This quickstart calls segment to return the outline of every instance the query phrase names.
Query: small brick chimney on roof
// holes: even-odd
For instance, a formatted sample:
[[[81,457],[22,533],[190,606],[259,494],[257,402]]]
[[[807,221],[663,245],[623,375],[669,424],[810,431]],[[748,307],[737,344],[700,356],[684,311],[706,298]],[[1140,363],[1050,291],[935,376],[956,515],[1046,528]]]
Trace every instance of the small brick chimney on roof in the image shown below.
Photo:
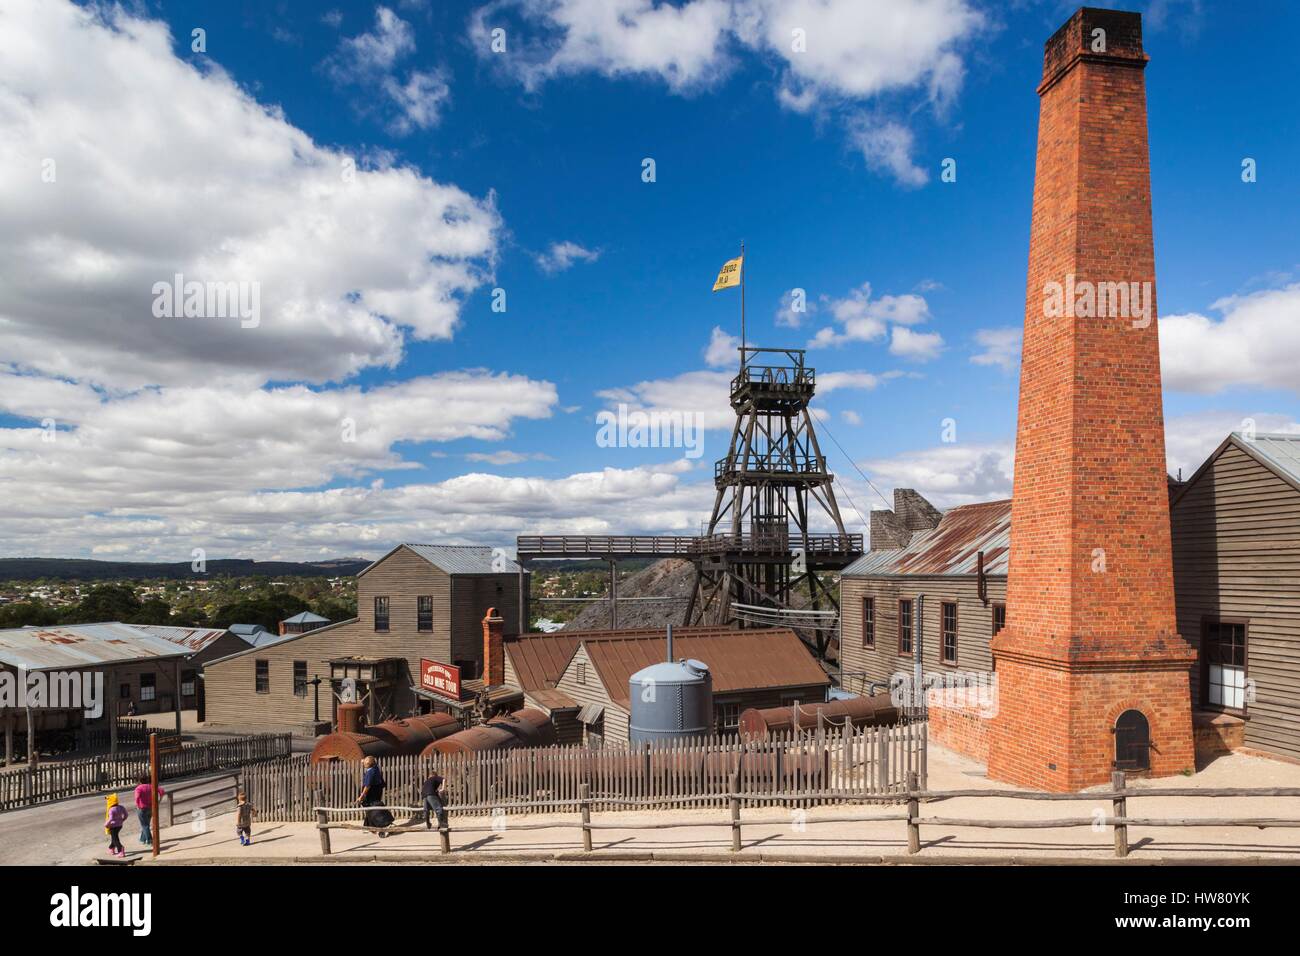
[[[1176,631],[1158,338],[1154,302],[1154,267],[1141,18],[1135,13],[1081,7],[1045,44],[1022,360],[1007,595],[1007,625],[992,642],[998,680],[998,710],[990,728],[988,774],[995,779],[1056,791],[1073,791],[1108,780],[1115,765],[1117,740],[1150,739],[1122,756],[1148,759],[1152,774],[1172,774],[1194,766],[1188,677],[1196,654]]]
[[[489,608],[482,621],[483,631],[483,673],[482,677],[485,687],[502,686],[505,682],[504,659],[504,619],[497,615],[496,608]]]

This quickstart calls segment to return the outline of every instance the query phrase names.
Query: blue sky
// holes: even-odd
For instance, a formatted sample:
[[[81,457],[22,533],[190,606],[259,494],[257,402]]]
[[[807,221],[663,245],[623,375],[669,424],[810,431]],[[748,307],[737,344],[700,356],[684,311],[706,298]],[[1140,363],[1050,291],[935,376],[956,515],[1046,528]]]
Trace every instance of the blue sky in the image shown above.
[[[841,385],[818,399],[824,425],[883,491],[912,485],[942,505],[1009,495],[1036,128],[1042,42],[1070,15],[1072,5],[925,0],[890,5],[894,36],[879,5],[750,0],[446,3],[143,3],[90,9],[7,0],[10,43],[80,54],[68,81],[23,66],[17,45],[0,71],[0,131],[18,145],[0,151],[14,201],[0,217],[2,323],[0,480],[24,503],[0,525],[0,553],[182,559],[197,547],[214,556],[293,557],[379,552],[402,538],[501,544],[526,531],[690,530],[711,502],[711,462],[725,453],[726,433],[710,427],[700,462],[669,450],[598,447],[595,415],[619,401],[725,418],[726,342],[706,360],[713,336],[739,334],[739,294],[709,292],[718,268],[746,241],[748,329],[752,344],[811,348],[808,361]],[[1300,349],[1296,85],[1291,48],[1300,17],[1292,4],[1137,3],[1144,14],[1157,270],[1171,468],[1191,468],[1248,416],[1263,430],[1296,429]],[[261,282],[262,325],[172,323],[141,313],[150,278],[206,271],[207,277]],[[324,203],[319,169],[351,156],[367,195]],[[843,487],[861,512],[880,502],[828,440],[823,441]],[[335,413],[354,410],[362,442],[337,444]],[[783,302],[798,287],[813,307],[796,321]],[[59,161],[57,182],[31,185],[46,159]],[[1257,182],[1241,182],[1244,157],[1257,161]],[[945,418],[955,419],[958,442],[940,441]],[[956,182],[940,181],[943,160],[956,160]],[[491,30],[505,30],[506,51],[491,52]],[[788,48],[794,28],[805,30],[806,50]]]

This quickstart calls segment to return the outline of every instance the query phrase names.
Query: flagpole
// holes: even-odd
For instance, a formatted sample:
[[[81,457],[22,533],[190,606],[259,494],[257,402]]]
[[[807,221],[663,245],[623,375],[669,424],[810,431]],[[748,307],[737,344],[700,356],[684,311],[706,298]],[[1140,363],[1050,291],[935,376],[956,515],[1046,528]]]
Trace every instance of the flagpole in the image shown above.
[[[741,325],[741,369],[742,373],[745,366],[746,328],[745,321],[745,278],[746,268],[744,262],[744,239],[741,243],[741,300],[742,304]]]

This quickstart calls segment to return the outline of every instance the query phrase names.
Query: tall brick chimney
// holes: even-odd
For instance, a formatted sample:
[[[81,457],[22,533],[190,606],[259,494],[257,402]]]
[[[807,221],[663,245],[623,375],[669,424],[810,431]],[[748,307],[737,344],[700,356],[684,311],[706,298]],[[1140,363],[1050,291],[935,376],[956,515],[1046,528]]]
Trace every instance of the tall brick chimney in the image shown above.
[[[482,621],[483,633],[483,673],[482,678],[485,686],[499,686],[505,683],[503,640],[504,636],[504,619],[497,615],[496,608],[489,608]]]
[[[1116,720],[1125,711],[1138,710],[1150,725],[1150,771],[1159,775],[1194,767],[1188,674],[1196,654],[1176,631],[1158,341],[1154,302],[1154,266],[1141,19],[1137,13],[1081,8],[1045,44],[1022,361],[1008,581],[1008,626],[993,640],[999,699],[990,731],[989,776],[1047,790],[1070,791],[1109,780],[1115,758]]]

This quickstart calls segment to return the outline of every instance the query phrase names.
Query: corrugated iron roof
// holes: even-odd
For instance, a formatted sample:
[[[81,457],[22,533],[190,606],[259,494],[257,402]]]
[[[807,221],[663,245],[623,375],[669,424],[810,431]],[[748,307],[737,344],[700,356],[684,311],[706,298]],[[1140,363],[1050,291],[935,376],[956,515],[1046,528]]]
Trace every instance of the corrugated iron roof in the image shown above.
[[[827,686],[830,680],[795,632],[788,628],[742,629],[711,628],[702,633],[674,629],[674,658],[700,660],[710,668],[714,694],[786,687]],[[637,637],[619,637],[617,632],[605,632],[609,637],[583,641],[586,653],[612,702],[626,710],[630,708],[628,679],[642,668],[665,661],[664,635]]]
[[[115,622],[22,628],[0,630],[0,663],[28,670],[72,670],[114,663],[133,663],[142,661],[171,659],[188,656],[191,651],[169,640],[151,633],[142,627]]]
[[[1011,500],[1003,500],[959,506],[948,510],[934,529],[915,533],[905,548],[869,552],[842,572],[844,576],[862,577],[884,575],[967,575],[977,573],[979,551],[984,553],[984,572],[990,575],[1007,574],[1011,519]]]
[[[329,623],[329,619],[309,611],[304,611],[286,619],[280,623]]]
[[[513,560],[491,547],[481,546],[439,545],[404,543],[365,568],[357,576],[363,575],[401,548],[407,548],[448,574],[473,574],[518,573],[521,567]]]
[[[1251,440],[1247,440],[1239,433],[1234,432],[1233,436],[1253,449],[1278,471],[1290,476],[1293,483],[1300,483],[1300,435],[1280,433],[1258,434]]]
[[[560,710],[577,709],[578,705],[574,699],[563,692],[556,689],[535,689],[527,692],[526,696],[528,700],[550,711]]]
[[[530,693],[536,690],[554,688],[582,640],[598,640],[643,637],[658,639],[662,643],[665,638],[665,628],[659,627],[618,630],[567,630],[531,633],[506,637],[504,649],[513,667],[521,688]],[[728,633],[734,629],[724,626],[703,626],[691,628],[675,628],[673,636],[719,632]]]
[[[149,633],[162,638],[186,649],[188,653],[197,654],[225,635],[226,630],[218,628],[195,628],[161,625],[134,625]]]

